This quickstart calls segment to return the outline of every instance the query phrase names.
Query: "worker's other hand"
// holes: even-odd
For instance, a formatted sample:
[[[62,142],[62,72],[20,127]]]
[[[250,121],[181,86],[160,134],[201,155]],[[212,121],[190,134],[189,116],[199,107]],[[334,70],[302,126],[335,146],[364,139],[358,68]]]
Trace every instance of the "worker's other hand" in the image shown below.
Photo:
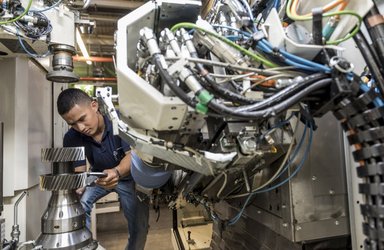
[[[103,172],[107,174],[107,176],[102,178],[98,178],[95,182],[96,184],[101,186],[102,187],[107,189],[111,189],[117,186],[119,179],[119,177],[116,171],[112,169],[107,169],[103,171]]]
[[[82,196],[85,191],[86,188],[85,187],[81,187],[81,188],[76,189],[76,193],[80,198]]]

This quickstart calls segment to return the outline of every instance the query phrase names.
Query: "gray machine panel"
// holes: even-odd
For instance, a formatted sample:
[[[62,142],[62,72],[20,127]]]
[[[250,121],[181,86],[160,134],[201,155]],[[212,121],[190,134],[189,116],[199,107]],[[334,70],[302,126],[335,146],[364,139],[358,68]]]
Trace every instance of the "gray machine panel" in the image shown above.
[[[342,130],[333,117],[329,114],[323,118],[316,120],[318,128],[314,133],[313,141],[309,157],[300,171],[289,183],[273,191],[257,195],[254,201],[246,211],[246,216],[251,218],[269,228],[273,231],[295,242],[312,241],[319,239],[341,236],[349,234],[348,207],[347,198],[345,168],[345,162],[343,146]],[[298,161],[302,160],[302,155],[299,155]],[[297,133],[300,137],[301,132]]]

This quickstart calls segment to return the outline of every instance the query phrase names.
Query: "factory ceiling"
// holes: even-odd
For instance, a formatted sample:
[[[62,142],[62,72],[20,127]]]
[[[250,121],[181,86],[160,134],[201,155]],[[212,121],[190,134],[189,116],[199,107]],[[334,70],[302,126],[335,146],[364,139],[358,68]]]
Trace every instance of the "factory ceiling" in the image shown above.
[[[77,22],[77,26],[79,29],[87,50],[91,57],[107,57],[111,58],[115,54],[114,45],[114,34],[117,29],[117,21],[121,18],[142,5],[149,0],[87,0],[89,1],[74,2],[71,7],[79,10],[79,18]],[[112,63],[107,63],[93,62],[92,65],[88,65],[84,62],[74,62],[75,73],[84,79],[88,77],[115,77],[115,70]],[[77,45],[77,55],[83,55]],[[94,82],[85,81],[94,85],[96,83]],[[84,5],[88,5],[85,9]]]
[[[79,27],[84,26],[82,34],[82,37],[87,48],[91,56],[110,56],[114,54],[114,33],[117,28],[117,21],[122,17],[128,14],[128,13],[144,4],[146,0],[90,0],[87,9],[79,9],[80,17],[80,22]]]

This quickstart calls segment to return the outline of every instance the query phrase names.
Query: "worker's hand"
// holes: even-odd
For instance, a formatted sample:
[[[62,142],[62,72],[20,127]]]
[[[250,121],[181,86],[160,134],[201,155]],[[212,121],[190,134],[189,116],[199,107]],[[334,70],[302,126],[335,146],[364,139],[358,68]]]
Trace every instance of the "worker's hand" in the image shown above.
[[[85,187],[80,187],[82,188],[78,188],[76,191],[76,193],[80,198],[82,196],[85,191]]]
[[[103,171],[103,172],[107,174],[107,176],[102,178],[99,178],[94,182],[104,188],[109,189],[111,189],[117,186],[119,180],[119,176],[117,172],[113,169],[107,169]]]

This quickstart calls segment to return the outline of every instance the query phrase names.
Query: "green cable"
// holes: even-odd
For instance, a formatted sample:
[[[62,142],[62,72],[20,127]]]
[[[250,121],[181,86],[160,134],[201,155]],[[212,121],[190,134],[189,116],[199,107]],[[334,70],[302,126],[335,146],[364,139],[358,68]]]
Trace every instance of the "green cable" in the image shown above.
[[[0,21],[0,25],[3,25],[15,22],[16,21],[17,21],[27,14],[32,4],[32,1],[34,0],[30,0],[27,7],[22,14],[12,19],[5,21]]]
[[[350,15],[355,16],[358,20],[358,25],[353,29],[351,33],[343,38],[337,40],[331,41],[327,41],[326,44],[329,45],[336,45],[349,39],[356,35],[359,30],[362,23],[362,17],[356,13],[357,12],[346,10],[342,10],[344,11],[337,11],[329,13],[325,13],[324,12],[323,17],[330,17],[338,15]],[[294,16],[290,11],[292,3],[292,0],[288,0],[286,12],[288,17],[293,20],[298,21],[307,21],[312,19],[312,16],[305,17],[301,16]]]
[[[352,15],[358,18],[358,23],[354,29],[353,28],[352,32],[343,38],[338,39],[333,41],[327,41],[326,44],[329,45],[336,45],[349,39],[356,35],[359,32],[361,24],[362,24],[362,18],[356,13],[352,11],[336,11],[338,12],[328,13],[328,15],[324,15],[325,17],[329,17],[337,15]]]
[[[199,30],[215,37],[222,41],[241,52],[255,60],[262,63],[267,66],[270,67],[277,67],[277,65],[270,61],[264,58],[245,49],[228,39],[214,32],[209,31],[196,25],[197,24],[183,22],[175,25],[171,28],[171,31],[174,32],[179,29],[182,28],[186,28]]]

